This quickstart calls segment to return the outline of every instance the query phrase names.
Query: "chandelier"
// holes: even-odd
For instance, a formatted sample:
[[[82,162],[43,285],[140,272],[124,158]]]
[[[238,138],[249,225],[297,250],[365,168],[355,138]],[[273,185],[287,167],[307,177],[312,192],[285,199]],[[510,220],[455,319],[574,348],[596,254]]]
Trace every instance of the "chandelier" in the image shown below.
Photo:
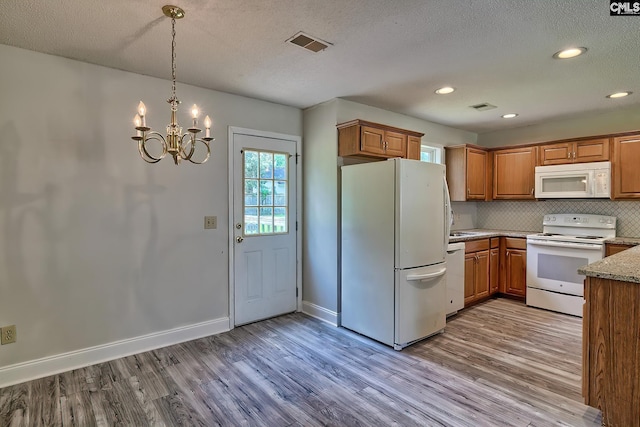
[[[172,87],[171,96],[167,101],[171,106],[171,115],[170,122],[166,129],[166,136],[146,126],[146,106],[141,100],[138,106],[138,111],[134,119],[136,135],[131,138],[138,143],[138,151],[143,160],[150,163],[156,163],[163,159],[169,152],[177,166],[184,159],[196,164],[202,164],[210,158],[210,149],[209,142],[215,139],[210,136],[211,126],[211,118],[207,115],[204,120],[205,136],[197,139],[197,134],[202,131],[198,126],[199,108],[194,104],[191,110],[192,118],[192,126],[187,129],[187,133],[183,133],[182,127],[178,124],[176,116],[177,108],[180,103],[176,95],[176,86],[175,21],[184,17],[185,11],[177,6],[167,5],[162,8],[163,14],[172,19],[172,46],[171,50],[172,78]],[[202,143],[206,149],[206,157],[198,162],[193,156],[196,150],[196,143]]]

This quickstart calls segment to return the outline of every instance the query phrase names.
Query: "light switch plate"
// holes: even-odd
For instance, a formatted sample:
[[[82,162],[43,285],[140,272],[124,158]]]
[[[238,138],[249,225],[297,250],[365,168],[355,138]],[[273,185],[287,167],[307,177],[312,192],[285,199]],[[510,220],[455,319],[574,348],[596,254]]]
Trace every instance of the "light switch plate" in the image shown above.
[[[204,223],[204,228],[207,229],[216,229],[217,227],[217,217],[215,216],[205,216]]]

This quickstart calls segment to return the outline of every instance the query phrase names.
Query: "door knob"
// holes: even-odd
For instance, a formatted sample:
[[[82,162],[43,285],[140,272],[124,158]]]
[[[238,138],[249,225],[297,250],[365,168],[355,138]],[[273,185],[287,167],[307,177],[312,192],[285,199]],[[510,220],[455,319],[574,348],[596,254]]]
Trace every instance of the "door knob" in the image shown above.
[[[242,236],[237,236],[236,238],[236,242],[239,243],[240,243],[244,240]]]

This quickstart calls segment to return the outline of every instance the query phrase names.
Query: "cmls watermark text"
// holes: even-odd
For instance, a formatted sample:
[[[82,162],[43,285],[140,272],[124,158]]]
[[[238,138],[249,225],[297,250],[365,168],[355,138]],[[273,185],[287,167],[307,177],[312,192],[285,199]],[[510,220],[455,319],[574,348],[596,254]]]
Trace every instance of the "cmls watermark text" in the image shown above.
[[[610,15],[613,16],[636,15],[640,15],[640,1],[618,1],[610,0]]]

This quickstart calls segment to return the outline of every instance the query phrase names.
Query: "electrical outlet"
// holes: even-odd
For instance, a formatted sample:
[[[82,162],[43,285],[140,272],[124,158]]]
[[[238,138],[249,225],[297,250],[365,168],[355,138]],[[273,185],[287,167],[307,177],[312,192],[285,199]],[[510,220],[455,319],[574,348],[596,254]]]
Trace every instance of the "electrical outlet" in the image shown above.
[[[10,326],[4,327],[0,329],[1,333],[0,340],[0,344],[4,345],[6,344],[15,343],[17,339],[16,328],[15,324]]]
[[[205,216],[204,227],[206,229],[216,229],[217,227],[217,217],[215,216]]]

